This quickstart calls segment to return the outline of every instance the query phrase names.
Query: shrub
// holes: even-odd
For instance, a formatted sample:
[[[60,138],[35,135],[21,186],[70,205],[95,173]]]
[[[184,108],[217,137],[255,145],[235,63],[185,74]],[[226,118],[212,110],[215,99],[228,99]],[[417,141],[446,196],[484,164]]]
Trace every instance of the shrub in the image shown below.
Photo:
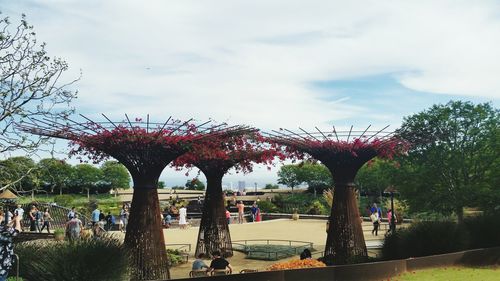
[[[416,257],[454,252],[466,249],[469,244],[469,238],[465,227],[460,226],[453,222],[439,222],[418,222],[407,228],[399,230],[386,236],[382,250],[383,259],[399,259],[412,257]]]
[[[67,207],[71,207],[73,202],[75,201],[75,198],[71,195],[65,194],[63,195],[58,195],[54,197],[54,201],[57,205]]]
[[[323,204],[318,200],[314,200],[308,207],[310,209],[306,212],[309,214],[316,215],[328,215],[330,210]]]
[[[302,260],[294,260],[286,262],[278,263],[276,263],[267,268],[267,270],[272,270],[270,271],[277,270],[295,269],[302,268],[326,267],[324,266],[327,266],[322,262],[312,259],[306,259]]]
[[[273,213],[278,211],[278,209],[276,205],[269,201],[260,201],[258,204],[259,209],[260,207],[261,212],[268,213]]]
[[[500,220],[496,217],[492,215],[485,215],[464,219],[464,225],[469,233],[470,239],[470,243],[469,248],[478,248],[493,247],[500,246]]]
[[[32,242],[17,244],[14,251],[20,256],[20,276],[28,280],[48,281],[57,280],[64,281],[93,280],[98,281],[103,280],[110,281],[117,280],[122,280],[126,279],[128,261],[126,252],[123,245],[120,241],[109,236],[105,236],[100,239],[83,239],[73,242],[53,242],[47,241],[35,243]]]
[[[180,251],[178,250],[167,249],[167,253],[169,262],[171,266],[179,264],[183,262],[183,258],[181,255]]]

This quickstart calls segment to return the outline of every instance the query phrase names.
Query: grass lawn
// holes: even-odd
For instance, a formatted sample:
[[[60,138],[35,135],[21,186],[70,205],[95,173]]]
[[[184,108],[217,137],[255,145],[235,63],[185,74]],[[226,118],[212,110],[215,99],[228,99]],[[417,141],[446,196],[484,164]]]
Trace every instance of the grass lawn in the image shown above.
[[[483,268],[467,267],[443,267],[441,268],[437,268],[404,273],[400,276],[396,276],[386,280],[397,281],[395,280],[404,281],[420,281],[424,280],[427,281],[452,281],[456,280],[479,281],[493,281],[500,280],[498,267],[487,267]]]

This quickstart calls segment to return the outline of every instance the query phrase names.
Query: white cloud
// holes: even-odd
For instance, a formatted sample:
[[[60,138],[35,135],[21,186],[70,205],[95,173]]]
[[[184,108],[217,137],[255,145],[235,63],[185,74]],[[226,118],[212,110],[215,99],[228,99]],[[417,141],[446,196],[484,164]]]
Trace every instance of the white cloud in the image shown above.
[[[199,119],[213,118],[245,123],[267,128],[323,125],[334,120],[354,118],[369,111],[346,101],[333,103],[318,99],[321,95],[306,85],[312,81],[342,79],[385,73],[398,73],[398,79],[406,87],[421,91],[485,97],[497,99],[500,95],[500,80],[496,79],[500,69],[499,5],[493,1],[413,1],[409,2],[377,1],[231,1],[206,2],[194,1],[28,1],[9,5],[8,12],[27,13],[29,21],[34,24],[41,40],[48,42],[50,52],[64,57],[74,69],[83,68],[84,75],[78,86],[80,92],[79,107],[96,112],[106,112],[112,116],[153,114],[161,119],[171,114],[180,118],[195,117]]]
[[[14,18],[24,12],[37,31],[39,40],[47,42],[50,54],[66,58],[75,77],[81,68],[84,75],[77,85],[80,92],[76,107],[88,115],[97,115],[103,112],[112,118],[122,118],[124,113],[134,116],[143,116],[148,113],[159,121],[171,115],[183,119],[194,117],[201,120],[211,118],[232,123],[243,123],[267,129],[326,126],[335,121],[350,120],[354,125],[358,116],[372,116],[375,124],[399,123],[388,108],[372,108],[355,104],[345,92],[325,101],[323,92],[309,86],[312,81],[345,79],[391,73],[406,87],[420,91],[496,99],[500,98],[500,30],[499,3],[495,1],[274,1],[117,1],[0,1],[7,14]]]

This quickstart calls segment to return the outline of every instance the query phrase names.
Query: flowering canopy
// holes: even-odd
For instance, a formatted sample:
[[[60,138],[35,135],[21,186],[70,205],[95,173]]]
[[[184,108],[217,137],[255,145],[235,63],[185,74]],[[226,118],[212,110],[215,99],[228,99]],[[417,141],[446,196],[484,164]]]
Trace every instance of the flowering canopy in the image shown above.
[[[20,126],[23,130],[36,134],[71,140],[70,144],[73,148],[69,154],[78,156],[80,160],[85,157],[93,161],[98,162],[110,156],[113,157],[127,167],[134,180],[134,184],[139,183],[144,184],[144,179],[149,179],[150,183],[145,185],[153,185],[166,165],[179,156],[191,149],[194,143],[204,140],[204,143],[210,142],[210,138],[218,139],[225,135],[239,134],[240,132],[250,130],[246,127],[240,126],[227,127],[226,124],[207,125],[210,121],[198,126],[189,121],[183,122],[169,118],[166,123],[154,123],[144,122],[140,118],[131,123],[127,116],[127,121],[115,122],[98,123],[91,121],[83,123],[78,123],[68,119],[72,124],[49,123],[40,121],[29,124],[24,124]]]
[[[281,159],[285,159],[285,154],[280,151],[279,147],[275,144],[267,143],[265,138],[255,131],[249,131],[242,134],[222,135],[204,139],[193,144],[190,151],[178,158],[173,162],[173,166],[178,168],[183,167],[191,168],[196,167],[205,172],[212,170],[216,170],[224,173],[231,168],[247,173],[251,172],[253,168],[253,163],[265,164],[270,168],[276,156]]]
[[[270,137],[271,141],[285,146],[284,152],[289,157],[297,159],[311,157],[321,161],[326,166],[330,169],[335,180],[353,180],[358,169],[365,163],[376,156],[389,159],[398,154],[404,153],[409,148],[407,143],[395,137],[384,137],[380,138],[374,137],[369,137],[362,134],[349,140],[351,134],[345,139],[339,139],[336,131],[336,139],[331,138],[331,135],[327,136],[326,134],[316,135],[309,133],[305,136],[297,134],[290,134],[278,136],[274,135]]]

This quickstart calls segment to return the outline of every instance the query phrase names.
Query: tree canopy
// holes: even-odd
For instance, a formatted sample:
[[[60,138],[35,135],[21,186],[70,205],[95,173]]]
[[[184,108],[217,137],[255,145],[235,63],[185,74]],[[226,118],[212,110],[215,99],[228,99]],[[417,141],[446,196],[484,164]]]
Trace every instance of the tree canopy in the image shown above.
[[[53,193],[55,189],[58,189],[60,194],[62,194],[63,189],[67,189],[69,181],[73,178],[73,170],[72,166],[67,163],[63,160],[52,158],[47,158],[39,161],[38,166],[39,175],[42,186],[47,188],[49,192]]]
[[[325,189],[333,186],[332,178],[329,170],[323,165],[319,163],[308,161],[304,161],[298,164],[283,165],[278,172],[278,183],[286,185],[289,187],[293,188],[303,183],[307,184],[310,190],[317,192],[321,192]]]
[[[18,157],[12,157],[2,161],[0,161],[0,186],[2,189],[6,188],[10,188],[19,191],[27,191],[31,190],[36,189],[39,183],[38,177],[38,173],[37,168],[35,162],[31,159],[27,157],[20,156]]]
[[[115,189],[119,188],[126,189],[130,188],[130,183],[131,179],[128,171],[125,166],[116,161],[107,161],[102,164],[101,169],[103,176],[103,180],[108,183],[110,188]]]
[[[205,190],[205,184],[202,182],[197,178],[193,178],[193,179],[187,181],[185,185],[186,189],[189,190]]]
[[[405,118],[401,128],[397,133],[413,145],[408,153],[408,157],[402,158],[398,179],[400,183],[398,187],[404,197],[410,204],[410,208],[414,210],[432,210],[447,214],[454,212],[461,221],[464,206],[479,206],[485,202],[480,199],[490,196],[498,196],[499,184],[494,184],[498,179],[500,171],[498,167],[500,152],[499,110],[492,107],[489,103],[477,104],[459,101],[451,101],[444,105],[435,105],[428,109],[414,115]]]

